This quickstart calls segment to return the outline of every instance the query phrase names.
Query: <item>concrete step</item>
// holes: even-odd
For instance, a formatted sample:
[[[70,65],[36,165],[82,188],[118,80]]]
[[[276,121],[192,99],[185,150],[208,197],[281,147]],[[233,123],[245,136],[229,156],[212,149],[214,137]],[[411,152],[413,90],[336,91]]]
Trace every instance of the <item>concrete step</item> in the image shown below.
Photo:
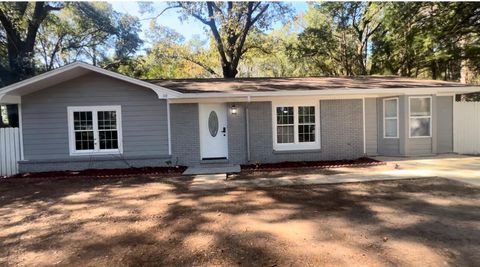
[[[239,165],[225,165],[221,166],[221,165],[210,166],[200,165],[202,166],[197,166],[186,168],[188,169],[184,171],[183,175],[194,175],[213,174],[222,174],[239,173],[241,169]]]

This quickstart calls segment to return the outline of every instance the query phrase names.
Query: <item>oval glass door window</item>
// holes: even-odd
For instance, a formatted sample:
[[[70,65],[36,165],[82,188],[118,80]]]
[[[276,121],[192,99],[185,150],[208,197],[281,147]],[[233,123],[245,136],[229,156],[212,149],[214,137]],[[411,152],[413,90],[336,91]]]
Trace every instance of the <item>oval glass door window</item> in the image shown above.
[[[218,117],[215,111],[211,111],[210,116],[209,114],[208,125],[209,131],[212,137],[214,137],[217,135],[219,126]]]

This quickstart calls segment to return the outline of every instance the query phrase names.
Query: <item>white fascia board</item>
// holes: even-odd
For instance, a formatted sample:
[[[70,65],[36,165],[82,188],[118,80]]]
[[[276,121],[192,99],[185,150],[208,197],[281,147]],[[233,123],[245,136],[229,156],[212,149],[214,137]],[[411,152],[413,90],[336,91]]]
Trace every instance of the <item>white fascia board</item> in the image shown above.
[[[59,68],[13,84],[0,89],[0,94],[8,94],[15,95],[14,91],[25,86],[33,84],[36,82],[53,77],[70,70],[77,68],[82,68],[114,78],[120,80],[153,90],[157,94],[160,99],[175,98],[181,95],[179,92],[133,78],[94,66],[81,62],[76,62]]]

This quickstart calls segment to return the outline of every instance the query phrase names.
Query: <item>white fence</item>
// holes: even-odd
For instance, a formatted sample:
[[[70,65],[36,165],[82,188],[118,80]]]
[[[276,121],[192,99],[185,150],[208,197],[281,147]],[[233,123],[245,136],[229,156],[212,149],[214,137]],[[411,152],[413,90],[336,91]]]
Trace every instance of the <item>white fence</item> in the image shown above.
[[[480,102],[454,102],[454,152],[461,154],[480,154]]]
[[[18,162],[21,158],[20,135],[19,128],[0,128],[0,176],[10,176],[18,173]]]

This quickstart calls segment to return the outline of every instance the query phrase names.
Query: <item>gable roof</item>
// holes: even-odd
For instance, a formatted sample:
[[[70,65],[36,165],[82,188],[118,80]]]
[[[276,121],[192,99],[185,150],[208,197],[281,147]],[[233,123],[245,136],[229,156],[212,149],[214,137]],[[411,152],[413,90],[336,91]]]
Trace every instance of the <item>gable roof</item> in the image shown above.
[[[140,80],[100,68],[86,63],[76,62],[5,87],[0,88],[0,102],[9,103],[19,103],[22,96],[81,76],[90,72],[94,72],[153,90],[160,99],[184,99],[189,101],[193,99],[208,99],[218,97],[222,98],[251,97],[296,96],[327,95],[331,96],[342,95],[379,95],[420,94],[458,94],[476,92],[480,92],[480,86],[465,85],[457,82],[449,82],[434,80],[426,80],[393,76],[332,77],[280,78],[274,78],[198,79],[148,80]]]
[[[360,77],[317,77],[295,78],[247,78],[225,79],[186,79],[164,80],[144,80],[151,83],[183,93],[229,93],[234,94],[268,92],[295,91],[330,90],[349,89],[384,89],[421,88],[449,88],[456,87],[460,88],[472,87],[456,82],[450,82],[435,80],[427,80],[393,76],[362,76]]]
[[[133,78],[110,71],[82,62],[76,62],[45,73],[33,77],[16,83],[2,88],[0,88],[0,100],[2,100],[2,96],[20,96],[34,92],[84,75],[90,72],[94,72],[133,84],[153,90],[161,99],[178,97],[180,93],[176,91],[165,88],[159,85],[157,85]]]

